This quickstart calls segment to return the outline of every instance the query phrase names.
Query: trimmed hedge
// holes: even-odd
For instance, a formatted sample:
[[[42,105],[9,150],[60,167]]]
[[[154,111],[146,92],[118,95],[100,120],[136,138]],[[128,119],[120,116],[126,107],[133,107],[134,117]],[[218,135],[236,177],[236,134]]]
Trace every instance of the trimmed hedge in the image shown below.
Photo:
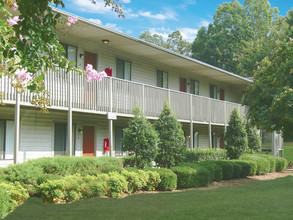
[[[207,186],[209,182],[210,175],[209,171],[205,168],[200,166],[197,164],[189,163],[191,164],[187,164],[171,168],[171,169],[177,176],[177,187],[180,188],[187,188],[196,187]],[[191,169],[190,165],[191,166],[193,167]]]
[[[262,154],[258,154],[258,156],[262,157],[268,160],[269,160],[270,164],[270,172],[275,172],[276,170],[276,157],[270,155]]]
[[[222,161],[215,161],[216,164],[222,168],[223,179],[226,180],[234,179],[233,178],[234,167],[232,162],[224,160],[220,160]]]
[[[14,183],[9,183],[1,182],[0,185],[0,218],[3,218],[11,212],[18,206],[24,203],[26,199],[30,198],[29,197],[28,193],[26,191],[18,182]]]
[[[288,163],[288,161],[284,158],[279,157],[275,157],[276,161],[276,172],[282,171],[285,170]]]
[[[163,168],[151,168],[146,170],[151,171],[153,171],[158,173],[160,177],[160,181],[161,180],[156,188],[157,190],[164,191],[171,191],[176,189],[177,187],[177,176],[172,170]]]
[[[221,181],[223,179],[222,168],[215,163],[215,161],[202,161],[198,162],[199,165],[203,167],[204,167],[209,170],[210,174],[210,180],[213,181]]]
[[[183,162],[193,162],[211,160],[216,160],[227,159],[227,151],[223,149],[218,149],[220,150],[214,149],[203,149],[197,148],[195,149],[186,149],[184,152],[183,158]]]
[[[270,161],[262,157],[255,155],[249,155],[245,154],[247,155],[242,155],[240,158],[240,160],[251,160],[256,162],[257,163],[257,167],[256,174],[258,175],[262,175],[267,173],[270,172]]]
[[[238,175],[238,178],[244,178],[248,176],[251,176],[251,171],[256,170],[256,163],[252,164],[251,163],[247,161],[234,160],[230,162],[234,163],[233,164],[234,171],[232,172],[234,172],[233,177],[236,178],[237,178]],[[241,168],[238,172],[240,173],[236,174],[237,170],[237,167],[235,170],[235,168],[237,165],[241,167]]]

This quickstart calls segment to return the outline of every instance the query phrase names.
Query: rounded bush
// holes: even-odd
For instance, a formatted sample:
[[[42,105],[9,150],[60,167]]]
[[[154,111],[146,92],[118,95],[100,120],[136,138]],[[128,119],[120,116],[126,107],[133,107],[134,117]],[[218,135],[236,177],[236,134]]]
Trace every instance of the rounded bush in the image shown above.
[[[241,164],[234,161],[230,161],[233,166],[233,179],[238,179],[242,177],[242,168]]]
[[[177,176],[172,170],[163,168],[150,168],[149,171],[154,171],[158,173],[161,181],[159,182],[157,187],[156,188],[157,190],[164,191],[171,191],[176,189],[177,187]]]
[[[269,155],[262,154],[258,154],[258,156],[262,157],[268,160],[269,160],[270,164],[270,172],[275,172],[276,170],[276,157]]]
[[[149,176],[145,189],[149,191],[152,191],[156,189],[161,181],[159,173],[155,171],[146,171],[146,172],[148,175]]]
[[[234,169],[234,175],[235,173],[235,166],[236,164],[240,166],[241,166],[241,172],[239,174],[239,178],[244,178],[248,176],[250,176],[251,172],[251,166],[252,166],[254,165],[246,161],[239,160],[235,160],[233,161]],[[255,171],[256,169],[256,164],[254,161]]]
[[[128,185],[126,179],[120,174],[116,172],[111,172],[108,174],[108,178],[106,180],[106,185],[107,189],[106,191],[106,195],[110,197],[122,197],[124,192],[126,192],[128,189]]]
[[[251,160],[256,162],[257,163],[257,167],[256,174],[258,175],[262,175],[268,173],[270,170],[270,164],[269,160],[266,159],[262,157],[254,155],[243,155],[239,158],[242,160]]]
[[[233,174],[234,168],[233,170],[233,165],[230,161],[222,160],[220,161],[215,161],[216,164],[222,168],[223,179],[226,180],[232,179],[233,178]]]
[[[199,187],[206,186],[210,183],[211,179],[211,176],[210,171],[206,168],[202,166],[197,163],[183,163],[179,165],[185,167],[190,167],[196,170],[197,172],[196,182],[196,187]]]
[[[221,181],[223,179],[222,168],[219,166],[213,161],[202,161],[197,163],[201,166],[204,167],[209,170],[210,174],[210,180],[213,181]]]
[[[284,158],[279,157],[275,157],[276,161],[276,170],[277,172],[285,170],[288,163],[288,161]]]
[[[145,182],[141,181],[141,178],[140,178],[138,173],[136,172],[130,172],[126,170],[123,170],[121,173],[125,178],[128,183],[128,193],[130,193],[138,191],[142,189],[146,184]]]

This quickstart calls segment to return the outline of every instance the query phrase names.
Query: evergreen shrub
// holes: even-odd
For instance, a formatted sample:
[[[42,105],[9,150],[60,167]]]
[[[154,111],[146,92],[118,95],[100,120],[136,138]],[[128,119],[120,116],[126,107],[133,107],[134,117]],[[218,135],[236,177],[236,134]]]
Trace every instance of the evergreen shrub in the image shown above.
[[[176,189],[177,187],[177,176],[172,170],[163,168],[152,168],[147,170],[152,171],[153,171],[158,173],[160,177],[160,181],[157,186],[156,189],[162,191],[171,191]]]
[[[276,172],[282,171],[285,170],[288,163],[288,161],[284,158],[279,157],[275,157],[276,161]]]
[[[233,178],[234,167],[232,162],[227,160],[221,160],[219,161],[215,161],[216,164],[222,168],[223,179],[226,180],[234,179]]]
[[[208,161],[202,161],[198,162],[199,165],[203,167],[204,167],[209,170],[210,174],[210,180],[213,181],[221,181],[223,179],[222,168],[219,166],[213,161],[212,161],[206,160]]]
[[[276,157],[270,155],[262,154],[258,154],[258,156],[262,157],[268,160],[269,160],[270,164],[270,172],[275,172],[276,170]]]
[[[199,161],[214,160],[212,161],[218,160],[227,159],[227,151],[224,149],[203,149],[198,148],[194,149],[188,149],[184,150],[183,157],[183,162],[195,162]]]
[[[196,172],[195,182],[196,180],[195,187],[200,187],[207,186],[210,182],[210,173],[208,169],[202,166],[201,166],[197,163],[183,163],[179,165],[181,166],[179,167],[189,167],[195,169],[197,173]]]
[[[270,172],[270,161],[260,156],[245,154],[240,157],[241,160],[251,160],[256,162],[257,163],[257,167],[256,174],[259,175],[263,175],[269,172]]]

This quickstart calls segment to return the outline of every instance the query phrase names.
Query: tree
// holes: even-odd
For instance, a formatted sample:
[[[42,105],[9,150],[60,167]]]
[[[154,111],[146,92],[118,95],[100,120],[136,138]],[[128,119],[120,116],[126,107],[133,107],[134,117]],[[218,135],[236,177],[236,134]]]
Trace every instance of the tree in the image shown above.
[[[277,41],[275,47],[270,56],[263,59],[260,63],[258,68],[254,73],[254,82],[250,85],[244,98],[244,103],[249,105],[249,109],[247,115],[251,122],[259,128],[269,131],[282,131],[287,135],[293,135],[293,55],[293,10],[291,9],[287,14],[285,19],[286,23],[285,27],[285,33],[281,40]]]
[[[258,131],[256,127],[251,125],[251,123],[247,122],[245,127],[247,135],[248,144],[248,148],[251,154],[252,153],[260,153],[261,151],[261,138]]]
[[[274,23],[276,23],[278,10],[275,8],[271,8],[269,2],[266,0],[245,0],[243,6],[236,0],[231,1],[233,2],[226,2],[221,5],[219,5],[213,17],[214,21],[207,28],[203,27],[199,30],[196,38],[193,43],[192,47],[193,57],[218,67],[244,76],[252,74],[251,68],[256,69],[255,61],[260,61],[269,53],[268,46],[269,42],[273,42],[270,38],[277,36],[273,34],[276,31]],[[253,54],[259,51],[254,51],[255,45],[262,46],[261,42],[265,43],[266,49],[261,50],[258,54],[251,59],[250,57],[243,64],[243,60],[248,57],[242,54],[243,49],[248,47],[246,46],[252,44],[251,51],[244,50],[244,54]]]
[[[169,168],[173,166],[180,160],[184,146],[185,139],[183,131],[180,124],[169,106],[168,102],[164,102],[164,107],[160,115],[158,120],[155,122],[154,126],[159,136],[160,141],[158,147],[158,151],[154,162],[158,163],[162,167]]]
[[[35,93],[35,98],[34,103],[45,109],[48,103],[47,95],[45,91],[44,80],[44,75],[48,68],[57,71],[60,66],[68,72],[74,70],[80,73],[83,72],[73,65],[63,56],[64,50],[58,39],[56,28],[57,23],[62,23],[65,27],[75,23],[77,18],[68,17],[68,21],[60,15],[62,14],[53,12],[51,7],[48,6],[49,0],[32,0],[28,1],[20,0],[0,0],[0,10],[1,14],[0,23],[0,60],[5,60],[0,65],[0,77],[4,75],[12,78],[15,83],[12,84],[20,94],[27,89]],[[116,0],[105,0],[105,6],[109,6],[121,16],[124,16]],[[60,6],[65,7],[63,0],[53,0],[49,2],[56,6]],[[13,16],[5,7],[9,7],[19,11],[19,16]],[[91,0],[94,4],[96,2]]]
[[[137,168],[142,166],[138,162],[138,156],[140,156],[140,163],[148,163],[154,160],[159,139],[157,134],[152,125],[145,117],[139,107],[136,107],[133,112],[135,117],[129,122],[128,127],[124,129],[124,136],[122,140],[123,146],[123,151],[129,151],[134,153],[135,157],[135,165]]]
[[[245,152],[246,152],[248,145],[247,135],[244,124],[241,117],[240,116],[237,108],[235,108],[231,113],[229,122],[225,136],[225,149],[227,150],[227,154],[230,159],[237,159]]]
[[[168,39],[166,40],[164,40],[163,36],[158,34],[151,34],[151,32],[150,31],[146,31],[139,36],[139,38],[146,41],[157,45],[173,51],[183,55],[190,56],[191,54],[191,43],[190,43],[187,41],[183,40],[183,38],[180,31],[178,30],[175,31],[168,35]]]

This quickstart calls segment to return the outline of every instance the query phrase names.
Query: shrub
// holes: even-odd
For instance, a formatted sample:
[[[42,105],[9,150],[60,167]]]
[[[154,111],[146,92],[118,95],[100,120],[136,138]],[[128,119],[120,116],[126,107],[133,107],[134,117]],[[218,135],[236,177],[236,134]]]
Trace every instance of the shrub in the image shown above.
[[[126,179],[120,174],[116,172],[111,172],[108,175],[107,179],[106,177],[106,185],[107,189],[106,191],[106,195],[110,197],[122,197],[124,192],[128,191],[128,187]]]
[[[128,155],[123,158],[123,167],[135,167],[135,155]],[[140,169],[147,168],[151,168],[152,166],[152,161],[148,161],[142,160],[142,157],[141,156],[137,156],[137,160],[138,168]]]
[[[123,151],[129,151],[134,153],[135,159],[135,165],[137,168],[143,166],[139,162],[137,158],[138,156],[142,157],[140,162],[147,163],[153,161],[156,153],[156,149],[159,141],[158,135],[152,125],[145,117],[139,107],[136,107],[133,112],[135,117],[129,121],[128,127],[123,130],[124,136],[122,140],[123,144]]]
[[[258,156],[262,157],[268,160],[269,160],[270,164],[270,172],[275,172],[276,170],[276,158],[270,155],[262,154],[258,154]]]
[[[198,162],[199,165],[203,167],[204,167],[209,170],[210,174],[210,180],[213,181],[221,181],[223,179],[222,168],[219,166],[213,161],[208,161],[209,160],[205,161],[202,161]]]
[[[276,171],[278,172],[286,169],[286,167],[288,163],[288,161],[284,158],[279,157],[275,157],[276,161]]]
[[[225,148],[227,151],[228,157],[231,159],[237,159],[247,150],[248,144],[247,135],[244,124],[243,122],[236,107],[232,112],[230,116],[229,125],[227,128],[227,131],[225,135]]]
[[[11,212],[18,206],[24,203],[25,200],[29,198],[29,195],[23,187],[17,182],[13,183],[9,183],[1,182],[0,185],[0,218],[4,218],[5,216]]]
[[[160,140],[158,146],[157,154],[155,158],[155,162],[159,164],[160,167],[169,168],[175,165],[182,160],[182,155],[181,151],[183,150],[185,140],[184,133],[180,124],[171,109],[168,102],[164,102],[164,106],[158,120],[153,124],[159,136]]]
[[[226,180],[232,179],[233,177],[234,168],[232,162],[224,160],[220,160],[222,161],[215,161],[216,164],[222,168],[223,179]]]
[[[188,149],[184,150],[184,153],[183,162],[193,162],[211,160],[216,160],[227,159],[227,151],[223,149],[218,149],[220,150],[214,149],[201,149],[197,148],[195,149]]]
[[[240,167],[241,165],[241,172],[239,174],[239,178],[244,178],[248,176],[251,176],[255,174],[257,165],[256,162],[250,161],[239,160],[235,160],[233,161],[234,169],[234,179],[235,177],[235,166],[237,163]]]
[[[146,187],[145,187],[148,191],[152,191],[156,189],[161,181],[159,173],[154,171],[146,171],[146,172],[148,175],[149,176]]]
[[[233,161],[229,161],[231,164],[232,162],[233,168],[233,177],[231,178],[235,179],[238,179],[242,177],[242,168],[241,164],[236,162],[232,160]]]
[[[86,175],[88,176],[83,177],[83,181],[81,187],[81,191],[83,198],[97,197],[102,196],[106,194],[106,183],[100,180],[103,178],[103,175],[96,177],[97,176],[92,176]]]
[[[138,173],[136,172],[130,172],[126,170],[123,170],[121,173],[125,178],[128,183],[128,193],[130,193],[138,191],[142,189],[146,184],[141,179]]]
[[[158,173],[160,177],[160,181],[161,180],[156,188],[157,190],[166,191],[171,191],[176,189],[177,187],[177,175],[171,170],[163,168],[153,168],[151,169],[147,169],[150,171],[154,171]]]
[[[256,175],[257,167],[257,162],[250,160],[239,160],[245,162],[246,162],[250,164],[250,169],[249,167],[248,175],[246,176],[251,176]]]
[[[209,170],[204,167],[201,166],[197,163],[183,163],[179,165],[185,167],[189,167],[195,169],[197,172],[195,179],[196,180],[195,187],[199,187],[206,186],[210,183],[210,174]]]
[[[261,138],[257,129],[249,123],[247,123],[245,127],[246,128],[248,144],[248,150],[252,153],[254,152],[259,153],[261,150]]]
[[[257,163],[257,167],[256,174],[258,175],[262,175],[268,173],[270,170],[270,164],[269,160],[266,159],[262,157],[254,155],[243,155],[239,158],[242,160],[251,160],[256,162]]]

